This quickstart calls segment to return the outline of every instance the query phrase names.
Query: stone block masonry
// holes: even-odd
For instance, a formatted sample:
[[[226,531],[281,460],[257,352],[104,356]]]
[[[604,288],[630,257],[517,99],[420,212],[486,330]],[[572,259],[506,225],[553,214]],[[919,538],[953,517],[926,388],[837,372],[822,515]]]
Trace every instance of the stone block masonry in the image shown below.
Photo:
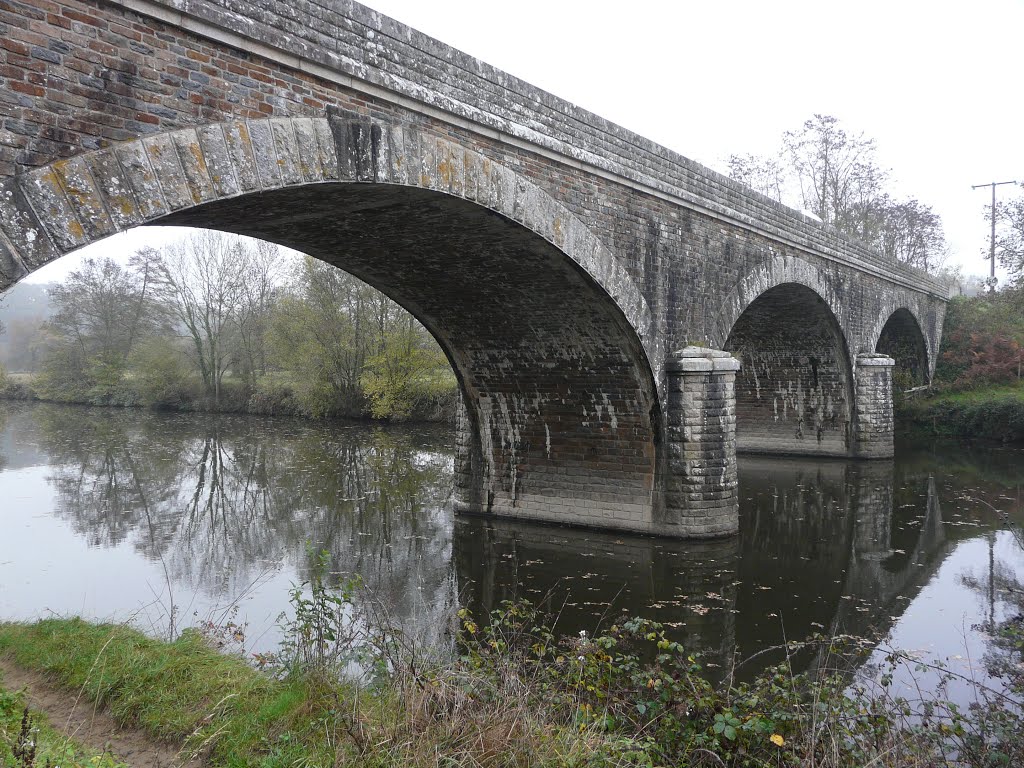
[[[737,481],[735,379],[741,363],[728,352],[688,346],[672,356],[667,365],[668,385],[667,435],[669,468],[666,493],[666,518],[694,537],[712,537],[735,533],[738,529],[738,485]]]
[[[857,414],[858,421],[856,431],[857,441],[854,455],[865,458],[881,458],[892,457],[894,452],[894,439],[892,375],[895,363],[892,358],[879,354],[863,353],[857,356],[856,364]]]
[[[60,256],[130,227],[152,224],[194,225],[257,236],[295,248],[348,270],[394,297],[433,332],[450,358],[465,400],[458,440],[459,505],[483,514],[673,535],[721,536],[735,529],[735,475],[729,476],[728,429],[753,450],[872,456],[886,453],[885,410],[861,382],[860,355],[900,348],[898,363],[932,371],[945,309],[946,288],[730,180],[353,2],[238,0],[10,0],[0,4],[0,291]],[[692,380],[676,351],[693,344],[734,353],[744,367]]]

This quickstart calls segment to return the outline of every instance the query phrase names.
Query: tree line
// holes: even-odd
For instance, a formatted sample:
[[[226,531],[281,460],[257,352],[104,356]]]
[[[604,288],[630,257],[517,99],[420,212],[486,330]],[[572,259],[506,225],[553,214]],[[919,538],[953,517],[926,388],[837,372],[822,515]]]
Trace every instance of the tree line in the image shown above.
[[[941,219],[931,207],[916,199],[895,197],[887,189],[891,173],[878,164],[876,142],[862,133],[849,132],[835,116],[816,114],[798,129],[784,132],[778,151],[771,155],[733,154],[728,159],[728,175],[767,196],[813,215],[839,232],[872,245],[885,257],[931,272],[939,271],[948,255]]]
[[[431,335],[397,304],[361,281],[322,261],[286,254],[273,244],[201,230],[180,243],[137,251],[125,265],[109,257],[87,259],[50,293],[52,315],[41,327],[39,371],[31,385],[37,397],[48,400],[179,409],[205,409],[389,419],[441,418],[452,407],[457,387],[447,359]]]

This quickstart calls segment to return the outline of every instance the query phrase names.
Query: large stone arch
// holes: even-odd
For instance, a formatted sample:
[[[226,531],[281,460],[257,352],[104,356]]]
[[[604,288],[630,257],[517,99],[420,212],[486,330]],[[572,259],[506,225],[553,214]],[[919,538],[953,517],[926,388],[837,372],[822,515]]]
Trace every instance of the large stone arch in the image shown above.
[[[658,391],[664,358],[644,296],[616,258],[577,217],[530,179],[479,152],[404,124],[391,124],[343,114],[322,118],[279,118],[225,122],[156,134],[61,160],[0,182],[0,289],[50,261],[124,229],[147,224],[178,224],[226,230],[279,242],[335,264],[378,286],[420,319],[442,344],[460,381],[466,405],[459,436],[458,502],[465,510],[542,520],[667,533],[681,532],[666,518],[658,486],[660,411]],[[426,227],[443,234],[446,243],[424,248],[415,235]]]
[[[742,364],[736,380],[736,429],[738,450],[746,452],[843,456],[850,454],[856,410],[853,375],[855,367],[841,320],[841,304],[834,288],[818,268],[799,258],[775,256],[742,279],[724,302],[713,320],[713,343],[739,357]]]
[[[18,176],[0,180],[0,291],[53,260],[115,233],[143,224],[152,224],[174,212],[210,202],[254,193],[327,182],[369,182],[412,186],[438,191],[476,203],[520,224],[554,244],[611,297],[638,334],[657,380],[664,357],[652,332],[651,312],[637,285],[614,256],[578,218],[528,178],[474,150],[408,127],[356,118],[299,118],[230,121],[160,133],[59,160]]]

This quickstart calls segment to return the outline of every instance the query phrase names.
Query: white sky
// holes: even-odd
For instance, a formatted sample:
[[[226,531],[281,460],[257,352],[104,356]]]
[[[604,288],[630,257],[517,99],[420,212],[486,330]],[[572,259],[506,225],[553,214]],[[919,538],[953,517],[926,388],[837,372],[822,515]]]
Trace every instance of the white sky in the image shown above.
[[[933,206],[943,219],[954,264],[964,264],[966,274],[987,274],[988,227],[982,216],[991,194],[970,186],[991,181],[1024,180],[1024,94],[1021,42],[1024,31],[1024,0],[867,0],[839,3],[826,0],[678,0],[674,2],[643,0],[615,4],[574,0],[521,0],[503,4],[468,0],[368,0],[371,7],[696,160],[721,170],[729,153],[775,152],[783,131],[797,128],[815,112],[836,115],[848,129],[877,139],[880,164],[892,170],[895,191]],[[144,228],[80,251],[94,255],[130,251],[145,243],[158,244],[168,235]],[[70,256],[30,276],[33,283],[58,279],[78,262]],[[1000,187],[1000,195],[1024,193],[1022,188]]]

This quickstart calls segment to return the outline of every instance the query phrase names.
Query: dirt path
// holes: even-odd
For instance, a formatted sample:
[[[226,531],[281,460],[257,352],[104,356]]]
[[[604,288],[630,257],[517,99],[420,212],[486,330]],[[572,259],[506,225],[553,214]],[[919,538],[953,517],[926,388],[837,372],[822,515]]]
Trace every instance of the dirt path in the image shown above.
[[[132,768],[170,768],[181,765],[176,749],[169,745],[155,741],[140,731],[119,726],[113,718],[101,710],[97,711],[94,705],[83,696],[76,701],[76,693],[54,687],[40,674],[22,669],[7,659],[0,657],[0,670],[5,688],[14,691],[26,689],[29,708],[45,713],[53,727],[91,750],[98,752],[107,750]],[[199,768],[200,762],[194,761],[188,764],[192,768]]]

